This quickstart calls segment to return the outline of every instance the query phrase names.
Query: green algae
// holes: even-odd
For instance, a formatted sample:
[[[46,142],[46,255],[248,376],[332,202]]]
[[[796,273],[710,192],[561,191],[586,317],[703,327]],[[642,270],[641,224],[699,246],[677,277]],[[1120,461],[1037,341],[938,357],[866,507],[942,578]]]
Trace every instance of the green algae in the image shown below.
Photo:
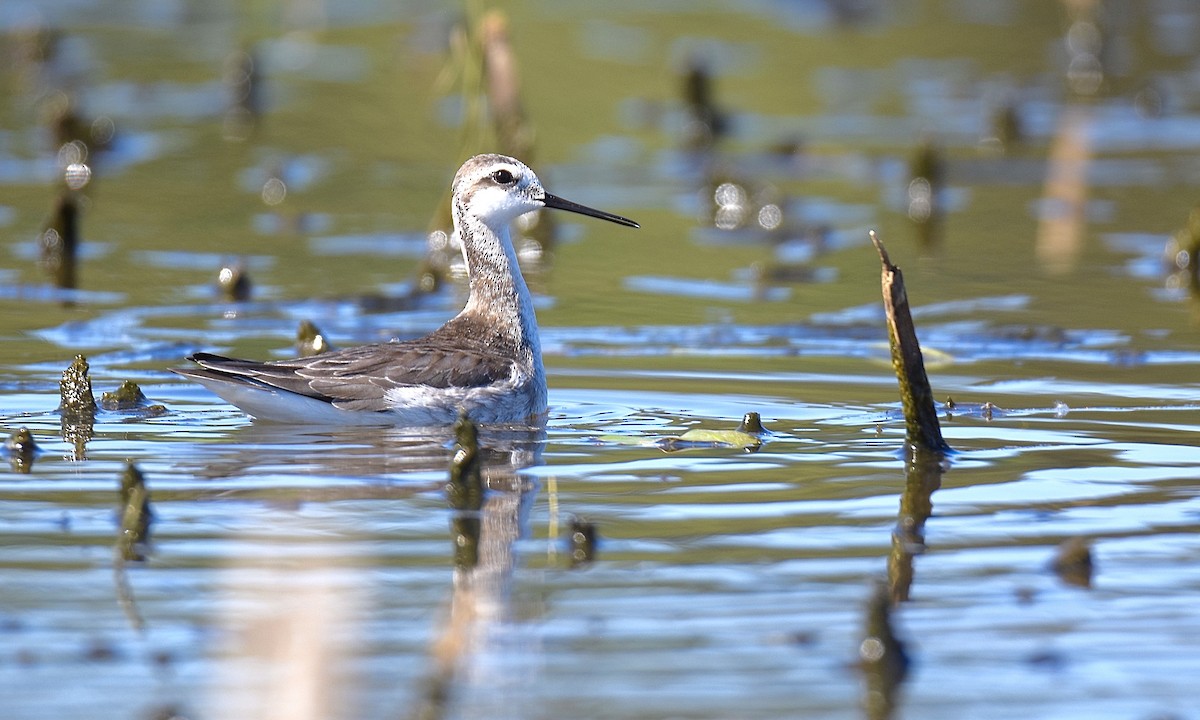
[[[696,449],[715,448],[733,448],[753,452],[757,451],[762,445],[767,432],[762,425],[760,415],[756,412],[747,412],[736,429],[716,429],[692,428],[676,436],[654,437],[650,438],[613,434],[602,435],[597,439],[601,442],[622,445],[645,447],[655,447],[667,452]]]
[[[759,448],[762,443],[762,438],[757,435],[739,430],[701,429],[691,429],[676,437],[661,438],[654,443],[663,450],[670,451],[703,448],[717,448],[721,447],[742,449],[749,451]]]

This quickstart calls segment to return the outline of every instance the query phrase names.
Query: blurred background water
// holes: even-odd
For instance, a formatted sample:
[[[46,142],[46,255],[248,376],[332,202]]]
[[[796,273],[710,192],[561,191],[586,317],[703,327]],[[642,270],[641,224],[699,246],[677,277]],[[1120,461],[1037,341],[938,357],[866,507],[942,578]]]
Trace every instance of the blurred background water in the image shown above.
[[[951,0],[653,3],[529,0],[490,7],[481,2],[9,2],[0,7],[0,416],[6,435],[26,426],[42,450],[31,462],[10,446],[0,486],[0,700],[3,718],[431,717],[758,718],[808,717],[1197,718],[1200,623],[1200,398],[1195,267],[1200,176],[1200,6],[1186,2]],[[311,320],[335,346],[424,334],[458,311],[464,295],[442,208],[455,168],[472,153],[499,148],[527,159],[552,193],[638,219],[637,233],[565,216],[521,223],[519,247],[539,307],[552,410],[545,433],[484,433],[489,496],[481,516],[480,568],[463,569],[458,521],[443,489],[454,440],[446,433],[259,424],[167,371],[197,349],[265,359],[294,354],[297,325]],[[905,276],[952,457],[929,485],[908,480],[870,229],[878,230]],[[101,410],[92,428],[67,427],[58,414],[60,373],[82,352],[98,395],[132,379],[166,412]],[[913,663],[897,691],[882,690],[872,674],[872,583],[909,573],[891,617]],[[154,518],[143,561],[119,557],[118,484],[128,460],[144,472]],[[675,443],[687,430],[731,430],[751,410],[764,419],[761,444]],[[577,560],[570,536],[596,533],[594,557]],[[1063,544],[1092,564],[1054,565]]]

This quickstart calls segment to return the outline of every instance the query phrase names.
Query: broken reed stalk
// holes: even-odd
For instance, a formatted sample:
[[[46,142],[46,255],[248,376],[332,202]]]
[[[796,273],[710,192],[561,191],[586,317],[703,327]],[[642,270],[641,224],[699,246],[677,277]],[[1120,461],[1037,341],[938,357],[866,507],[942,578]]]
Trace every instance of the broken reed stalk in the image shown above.
[[[924,366],[923,358],[910,311],[902,274],[899,268],[892,264],[882,242],[873,230],[869,235],[880,256],[882,267],[881,283],[889,333],[892,361],[899,384],[906,427],[906,440],[909,445],[940,453],[950,449],[942,437],[932,392]]]

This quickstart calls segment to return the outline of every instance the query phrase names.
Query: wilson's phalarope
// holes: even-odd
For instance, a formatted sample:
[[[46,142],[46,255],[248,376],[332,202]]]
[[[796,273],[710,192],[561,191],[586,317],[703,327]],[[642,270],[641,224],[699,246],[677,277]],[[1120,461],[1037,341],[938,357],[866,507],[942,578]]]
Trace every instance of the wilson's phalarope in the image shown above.
[[[442,425],[452,423],[463,409],[478,423],[524,422],[536,419],[547,411],[547,390],[532,299],[517,262],[508,227],[519,215],[545,207],[565,210],[637,228],[633,220],[576,204],[547,193],[534,173],[521,162],[508,156],[486,154],[473,157],[458,170],[452,185],[453,228],[460,239],[469,279],[469,296],[463,311],[428,336],[411,340],[365,345],[309,357],[267,362],[235,359],[202,352],[188,357],[200,366],[173,370],[195,380],[255,418],[285,422],[318,422],[348,424]]]

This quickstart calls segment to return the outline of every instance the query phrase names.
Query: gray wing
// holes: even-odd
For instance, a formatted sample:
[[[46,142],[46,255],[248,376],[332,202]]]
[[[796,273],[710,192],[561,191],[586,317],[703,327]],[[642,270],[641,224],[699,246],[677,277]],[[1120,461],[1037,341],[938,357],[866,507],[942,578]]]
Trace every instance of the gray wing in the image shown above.
[[[510,377],[513,362],[505,356],[489,352],[486,347],[451,347],[422,338],[417,340],[359,346],[315,356],[268,362],[236,359],[208,353],[196,353],[188,358],[201,367],[175,370],[181,375],[232,383],[265,386],[328,402],[339,408],[354,411],[382,411],[390,409],[384,395],[391,388],[418,386],[444,388],[485,386]]]

